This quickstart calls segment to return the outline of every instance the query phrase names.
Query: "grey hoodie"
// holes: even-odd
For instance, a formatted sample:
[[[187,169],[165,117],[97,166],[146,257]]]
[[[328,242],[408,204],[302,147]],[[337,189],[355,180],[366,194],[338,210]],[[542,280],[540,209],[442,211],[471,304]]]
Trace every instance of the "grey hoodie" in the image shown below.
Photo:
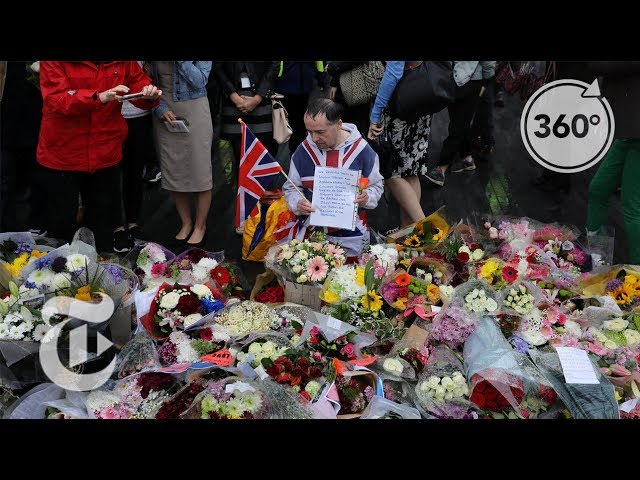
[[[453,74],[455,81],[458,86],[463,86],[471,80],[487,80],[495,75],[495,69],[496,61],[454,61]]]

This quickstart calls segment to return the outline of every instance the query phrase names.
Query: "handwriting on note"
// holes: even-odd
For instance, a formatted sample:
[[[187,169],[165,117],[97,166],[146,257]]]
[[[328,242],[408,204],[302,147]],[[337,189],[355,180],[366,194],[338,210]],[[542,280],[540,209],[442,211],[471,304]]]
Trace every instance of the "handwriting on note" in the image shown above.
[[[332,227],[353,230],[357,216],[357,206],[354,202],[357,194],[357,183],[360,176],[360,171],[341,168],[321,167],[315,167],[312,205],[316,208],[310,217],[310,225]]]

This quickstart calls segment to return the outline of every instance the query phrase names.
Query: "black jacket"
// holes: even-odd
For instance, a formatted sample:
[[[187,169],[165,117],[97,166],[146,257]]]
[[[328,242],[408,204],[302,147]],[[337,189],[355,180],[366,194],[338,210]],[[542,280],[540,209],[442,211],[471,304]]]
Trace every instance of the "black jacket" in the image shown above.
[[[222,90],[223,94],[227,97],[232,93],[240,90],[240,76],[243,71],[246,71],[249,77],[253,93],[261,96],[265,101],[270,94],[274,92],[275,81],[279,70],[280,61],[233,61],[227,62],[221,61],[214,63],[212,71]]]
[[[602,76],[602,94],[610,103],[615,119],[615,138],[640,139],[640,61],[604,61],[602,62],[588,62],[590,69],[595,76]]]

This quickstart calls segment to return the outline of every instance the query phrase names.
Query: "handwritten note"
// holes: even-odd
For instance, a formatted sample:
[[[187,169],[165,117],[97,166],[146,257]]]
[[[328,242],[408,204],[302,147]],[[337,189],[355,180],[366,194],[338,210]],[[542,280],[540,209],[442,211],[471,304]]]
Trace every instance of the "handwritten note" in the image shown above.
[[[316,167],[314,177],[313,199],[312,203],[315,209],[310,218],[310,225],[321,226],[354,230],[357,217],[357,206],[354,202],[357,194],[357,183],[361,172],[353,170],[327,167]]]
[[[569,384],[598,384],[599,382],[597,378],[592,364],[587,355],[586,351],[571,347],[555,347],[561,363],[566,383]]]

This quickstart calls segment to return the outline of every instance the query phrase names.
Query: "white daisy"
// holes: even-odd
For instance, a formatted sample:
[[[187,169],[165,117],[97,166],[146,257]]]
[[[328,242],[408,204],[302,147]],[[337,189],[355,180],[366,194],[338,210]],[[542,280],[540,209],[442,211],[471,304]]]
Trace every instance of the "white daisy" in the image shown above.
[[[66,267],[69,272],[73,272],[84,269],[90,262],[89,258],[85,255],[81,254],[72,254],[67,257]]]
[[[37,325],[33,333],[32,333],[34,341],[41,341],[49,331],[52,327],[48,325],[44,324],[41,324]]]

